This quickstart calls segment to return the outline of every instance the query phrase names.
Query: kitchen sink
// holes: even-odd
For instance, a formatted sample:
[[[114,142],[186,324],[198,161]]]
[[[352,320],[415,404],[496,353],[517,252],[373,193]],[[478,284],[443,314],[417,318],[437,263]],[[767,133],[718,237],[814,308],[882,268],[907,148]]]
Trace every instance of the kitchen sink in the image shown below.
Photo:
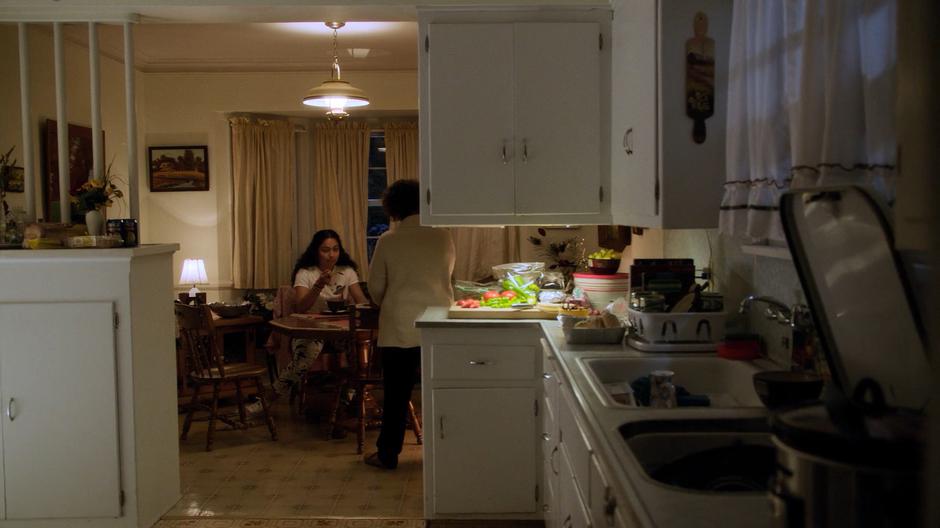
[[[635,381],[647,378],[652,371],[666,369],[674,372],[673,383],[678,387],[683,387],[689,394],[707,396],[707,407],[715,408],[762,407],[761,403],[753,387],[752,376],[761,369],[749,362],[727,360],[713,356],[709,357],[693,356],[659,356],[655,357],[599,357],[578,359],[593,388],[606,407],[640,408],[639,398],[622,397],[625,388]]]
[[[619,431],[631,452],[649,477],[659,483],[687,490],[721,493],[766,493],[768,483],[775,470],[775,451],[766,418],[736,418],[731,419],[649,420],[625,423],[619,427]]]

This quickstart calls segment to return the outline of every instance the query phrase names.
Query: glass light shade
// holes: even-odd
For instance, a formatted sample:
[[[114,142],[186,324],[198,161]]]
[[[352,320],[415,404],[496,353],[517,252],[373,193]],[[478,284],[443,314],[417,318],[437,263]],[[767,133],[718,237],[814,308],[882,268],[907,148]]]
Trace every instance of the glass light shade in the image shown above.
[[[194,297],[199,291],[194,284],[204,284],[209,283],[203,259],[185,259],[179,279],[179,284],[193,284],[193,288],[189,292],[191,297]]]
[[[303,99],[304,104],[310,106],[329,108],[336,110],[341,110],[346,107],[357,107],[369,105],[369,100],[363,91],[353,86],[347,81],[331,79],[324,82],[319,86],[310,90]]]

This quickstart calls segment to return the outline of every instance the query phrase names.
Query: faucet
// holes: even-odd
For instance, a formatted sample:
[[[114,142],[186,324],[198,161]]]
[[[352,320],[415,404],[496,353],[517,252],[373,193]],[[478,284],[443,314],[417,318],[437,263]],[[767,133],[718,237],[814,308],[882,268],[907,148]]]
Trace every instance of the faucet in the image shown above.
[[[739,314],[746,314],[752,303],[759,302],[763,302],[769,306],[764,313],[767,318],[778,322],[784,325],[788,325],[795,330],[802,331],[810,331],[813,326],[811,315],[807,306],[799,303],[789,306],[771,297],[763,296],[750,295],[741,301],[739,308]]]
[[[779,301],[771,297],[750,295],[741,301],[739,308],[739,314],[746,314],[752,303],[759,302],[763,302],[769,306],[765,311],[765,315],[768,319],[775,320],[783,324],[790,324],[792,313],[791,308]]]
[[[808,368],[807,362],[812,360],[813,340],[815,336],[815,329],[809,308],[803,304],[795,304],[789,307],[774,298],[753,295],[748,295],[739,305],[739,314],[745,314],[754,302],[763,302],[769,306],[764,313],[766,318],[790,327],[792,331],[790,348],[791,356],[791,368],[804,369]]]

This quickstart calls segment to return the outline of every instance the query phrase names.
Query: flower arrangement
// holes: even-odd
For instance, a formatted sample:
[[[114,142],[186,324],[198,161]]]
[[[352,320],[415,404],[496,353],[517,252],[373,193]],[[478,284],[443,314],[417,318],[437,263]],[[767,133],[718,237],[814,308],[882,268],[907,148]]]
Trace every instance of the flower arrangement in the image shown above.
[[[121,180],[111,173],[112,162],[108,166],[102,179],[90,179],[81,185],[77,190],[72,192],[71,202],[79,207],[81,211],[86,212],[95,210],[99,210],[112,206],[114,198],[123,198],[123,193],[114,183]]]
[[[10,176],[12,170],[16,163],[16,160],[11,158],[14,148],[12,145],[9,150],[4,154],[0,156],[0,224],[0,231],[5,231],[14,232],[16,228],[16,223],[6,199],[7,180]],[[0,240],[1,243],[5,240]]]
[[[572,275],[579,267],[583,267],[586,262],[584,254],[584,240],[578,237],[572,237],[554,242],[549,240],[545,229],[540,227],[537,231],[539,236],[529,236],[528,241],[538,249],[538,253],[546,260],[547,269],[561,272],[564,276],[566,284],[571,284]]]

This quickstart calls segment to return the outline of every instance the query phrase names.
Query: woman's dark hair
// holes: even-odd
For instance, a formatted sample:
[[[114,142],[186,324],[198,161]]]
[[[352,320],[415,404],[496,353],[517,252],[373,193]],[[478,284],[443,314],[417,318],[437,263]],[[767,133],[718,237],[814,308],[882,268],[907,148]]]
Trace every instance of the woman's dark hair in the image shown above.
[[[393,220],[401,220],[410,215],[418,214],[420,206],[419,203],[420,199],[419,184],[417,180],[408,179],[395,181],[392,185],[387,188],[383,195],[382,204],[385,211]]]
[[[337,266],[348,266],[358,273],[358,266],[346,251],[337,232],[330,229],[324,229],[315,233],[309,245],[303,253],[298,259],[294,267],[291,280],[292,284],[296,279],[296,276],[300,269],[317,266],[319,263],[319,248],[325,240],[332,238],[336,240],[339,246],[339,255],[337,261]]]

